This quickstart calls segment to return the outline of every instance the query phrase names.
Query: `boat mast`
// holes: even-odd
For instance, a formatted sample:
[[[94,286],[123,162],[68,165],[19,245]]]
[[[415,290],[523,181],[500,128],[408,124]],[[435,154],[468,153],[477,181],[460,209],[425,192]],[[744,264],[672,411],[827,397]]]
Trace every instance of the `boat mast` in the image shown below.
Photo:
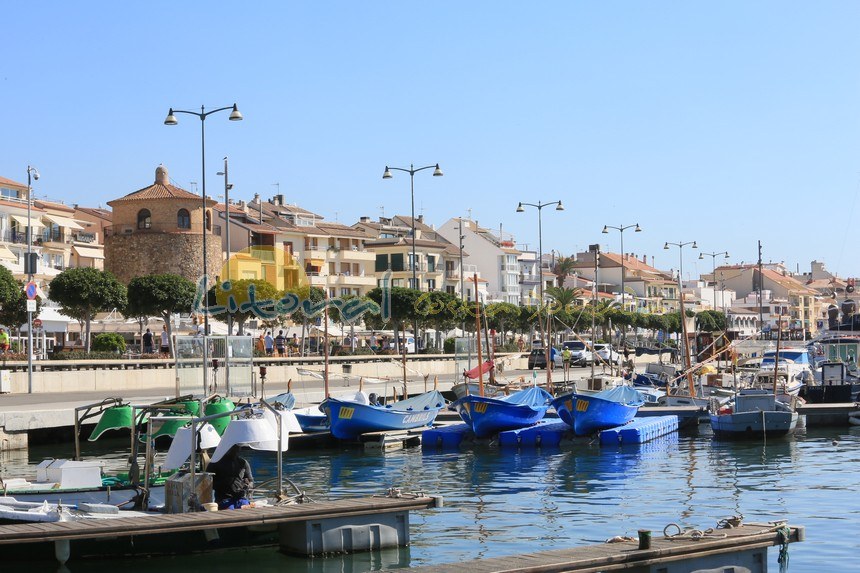
[[[774,377],[773,388],[774,396],[777,396],[778,378],[778,368],[781,338],[782,337],[781,320],[781,314],[777,316],[777,322],[778,334],[777,338],[775,355],[774,360]],[[786,389],[787,385],[788,380],[786,380]],[[788,377],[788,368],[786,373]]]
[[[679,276],[679,293],[680,315],[682,330],[683,341],[682,342],[682,347],[684,354],[684,359],[688,384],[688,389],[690,397],[693,397],[693,385],[694,385],[691,367],[691,363],[688,340],[688,334],[686,326],[686,320],[684,304],[684,295],[682,289],[682,283]]]
[[[478,283],[477,274],[475,273],[473,277],[475,288],[475,295],[476,301],[475,306],[476,310],[475,314],[476,318],[477,362],[478,360],[478,379],[479,395],[484,398],[484,389],[482,371],[482,355],[480,334],[481,330],[480,309],[480,303],[478,295]]]
[[[325,398],[329,399],[329,363],[328,340],[328,289],[325,290],[324,321],[324,390]]]

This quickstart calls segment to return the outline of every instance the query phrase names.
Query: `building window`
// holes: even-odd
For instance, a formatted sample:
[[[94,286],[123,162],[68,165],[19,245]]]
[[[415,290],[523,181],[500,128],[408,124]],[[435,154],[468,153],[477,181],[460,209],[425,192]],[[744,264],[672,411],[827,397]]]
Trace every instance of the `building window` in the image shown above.
[[[138,212],[137,219],[137,229],[151,229],[151,212],[147,209],[143,209]]]
[[[191,227],[190,214],[188,210],[183,208],[178,211],[177,216],[177,224],[178,228],[183,229],[190,229]]]
[[[207,209],[204,214],[204,224],[205,228],[208,232],[212,230],[211,212]]]

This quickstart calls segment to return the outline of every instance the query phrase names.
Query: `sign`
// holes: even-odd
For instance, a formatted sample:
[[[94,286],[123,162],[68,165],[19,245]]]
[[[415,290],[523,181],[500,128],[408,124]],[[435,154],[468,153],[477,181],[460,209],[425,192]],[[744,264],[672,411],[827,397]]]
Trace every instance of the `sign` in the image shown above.
[[[29,300],[35,300],[37,293],[37,284],[31,281],[26,284],[25,288],[25,292]]]
[[[27,309],[26,307],[27,312],[36,312],[37,308],[37,305],[36,301],[31,299],[26,301],[27,305]]]
[[[33,320],[33,327],[38,329],[42,327],[42,320],[38,318],[37,318]]]

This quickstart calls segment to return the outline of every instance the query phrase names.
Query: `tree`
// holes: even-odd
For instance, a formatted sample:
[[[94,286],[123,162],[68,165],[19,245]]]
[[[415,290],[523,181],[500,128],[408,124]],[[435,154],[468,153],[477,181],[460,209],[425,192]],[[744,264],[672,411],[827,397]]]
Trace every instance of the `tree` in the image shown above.
[[[172,339],[171,314],[184,311],[191,312],[196,290],[195,284],[186,278],[172,274],[161,274],[137,277],[131,280],[128,286],[128,303],[122,312],[127,317],[141,317],[158,316],[162,318],[167,328],[170,350],[172,354]]]
[[[85,348],[88,353],[90,349],[90,333],[91,321],[98,312],[102,312],[127,308],[127,288],[109,272],[90,267],[69,268],[55,277],[50,284],[50,298],[62,306],[60,313],[85,322]]]
[[[565,278],[576,268],[576,262],[574,257],[568,257],[560,256],[555,262],[552,271],[556,276],[557,287],[563,287]]]
[[[219,284],[215,294],[216,303],[225,307],[232,316],[232,320],[238,325],[238,335],[243,335],[245,322],[256,315],[251,307],[241,311],[241,305],[250,301],[251,289],[254,293],[254,300],[260,302],[271,301],[274,305],[281,297],[281,293],[270,283],[261,279],[242,279],[230,281],[230,291],[223,290]],[[275,307],[271,306],[260,309],[269,312],[275,312]],[[233,305],[229,303],[231,296]]]
[[[2,307],[0,307],[0,324],[7,325],[10,329],[14,329],[18,330],[28,320],[27,305],[27,297],[25,292],[23,283],[19,282],[16,294],[10,299],[2,302]],[[41,301],[37,298],[37,308],[36,312],[32,313],[32,318],[36,318],[41,310]],[[5,280],[0,277],[0,281]]]
[[[697,330],[704,332],[716,332],[725,330],[726,324],[725,316],[721,311],[706,310],[696,314],[696,318]]]

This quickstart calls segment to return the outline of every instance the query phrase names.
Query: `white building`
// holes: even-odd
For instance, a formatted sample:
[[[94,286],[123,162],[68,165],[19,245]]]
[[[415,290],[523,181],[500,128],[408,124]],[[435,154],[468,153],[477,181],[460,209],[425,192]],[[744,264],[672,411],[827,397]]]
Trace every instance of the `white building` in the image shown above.
[[[480,274],[487,282],[488,302],[506,302],[517,305],[521,304],[520,267],[519,259],[522,253],[515,246],[515,242],[512,236],[499,230],[498,234],[485,228],[480,227],[477,222],[469,219],[462,219],[462,243],[466,254],[464,262],[475,266]],[[461,218],[452,218],[438,229],[438,233],[453,244],[457,244],[460,238]]]

